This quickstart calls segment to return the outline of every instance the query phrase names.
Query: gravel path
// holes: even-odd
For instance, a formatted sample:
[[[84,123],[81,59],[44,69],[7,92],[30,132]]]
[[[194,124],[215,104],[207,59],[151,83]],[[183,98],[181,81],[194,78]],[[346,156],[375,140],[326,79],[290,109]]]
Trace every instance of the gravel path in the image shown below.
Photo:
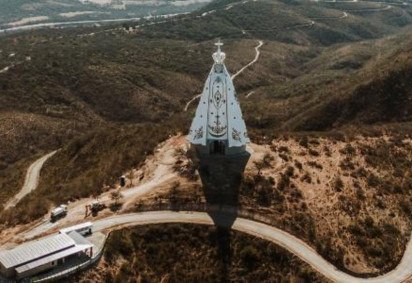
[[[41,170],[45,162],[54,155],[58,151],[54,151],[43,156],[30,165],[27,171],[23,187],[14,197],[7,202],[4,208],[7,209],[16,206],[19,201],[28,194],[37,188],[39,180]]]

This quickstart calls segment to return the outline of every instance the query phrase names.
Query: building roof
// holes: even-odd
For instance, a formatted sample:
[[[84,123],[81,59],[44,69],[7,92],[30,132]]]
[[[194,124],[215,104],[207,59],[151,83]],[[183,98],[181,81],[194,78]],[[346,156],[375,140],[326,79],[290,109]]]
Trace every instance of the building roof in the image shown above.
[[[92,247],[94,245],[88,244],[90,245],[76,245],[70,248],[43,258],[33,261],[18,267],[16,269],[17,274],[20,274],[32,269],[36,268],[57,260],[63,258],[64,258],[77,253],[85,250]]]
[[[67,234],[67,235],[73,239],[76,245],[88,245],[92,246],[92,244],[85,238],[82,235],[75,231],[72,231]]]
[[[0,263],[6,268],[16,267],[24,264],[47,256],[61,251],[67,249],[76,245],[75,240],[69,236],[65,234],[58,234],[46,237],[39,240],[23,244],[13,249],[9,250],[0,251]]]

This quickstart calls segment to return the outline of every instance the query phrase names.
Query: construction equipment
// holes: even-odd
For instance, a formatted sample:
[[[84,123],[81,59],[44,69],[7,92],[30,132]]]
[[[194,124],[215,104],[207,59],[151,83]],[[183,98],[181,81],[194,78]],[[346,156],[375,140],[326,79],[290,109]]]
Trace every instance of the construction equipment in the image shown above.
[[[91,204],[86,205],[85,217],[88,217],[90,210],[90,212],[92,216],[96,216],[98,213],[100,211],[106,208],[106,205],[102,203],[98,200],[93,200]]]
[[[98,212],[105,208],[106,206],[106,205],[101,203],[100,201],[96,200],[94,200],[91,205],[90,208],[93,214],[93,212]]]

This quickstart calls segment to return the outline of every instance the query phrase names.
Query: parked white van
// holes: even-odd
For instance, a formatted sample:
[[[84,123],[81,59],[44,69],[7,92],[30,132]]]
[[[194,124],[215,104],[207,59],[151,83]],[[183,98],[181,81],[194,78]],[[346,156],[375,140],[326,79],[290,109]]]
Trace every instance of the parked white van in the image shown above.
[[[93,225],[92,222],[87,222],[83,223],[62,229],[59,232],[62,234],[67,234],[73,231],[77,232],[78,233],[83,236],[92,234]]]

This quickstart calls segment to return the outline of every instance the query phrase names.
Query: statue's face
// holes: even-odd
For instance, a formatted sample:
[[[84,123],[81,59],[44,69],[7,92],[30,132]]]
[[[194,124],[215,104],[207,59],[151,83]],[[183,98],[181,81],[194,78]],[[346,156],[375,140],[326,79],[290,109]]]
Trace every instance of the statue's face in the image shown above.
[[[215,64],[215,72],[218,73],[222,73],[223,71],[223,65],[221,64]]]

